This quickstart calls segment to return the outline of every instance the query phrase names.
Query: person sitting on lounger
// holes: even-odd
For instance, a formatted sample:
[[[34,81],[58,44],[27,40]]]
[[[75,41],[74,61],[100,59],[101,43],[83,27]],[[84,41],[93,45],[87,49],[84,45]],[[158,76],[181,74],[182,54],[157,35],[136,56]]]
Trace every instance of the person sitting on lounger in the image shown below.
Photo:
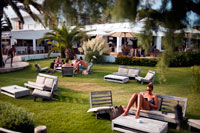
[[[77,59],[75,55],[72,61],[72,64],[75,65],[77,61]]]
[[[156,95],[152,93],[153,89],[153,85],[154,84],[150,83],[148,84],[146,89],[147,93],[139,94],[134,93],[131,98],[126,109],[125,107],[124,110],[125,111],[122,115],[122,116],[126,116],[128,113],[132,105],[135,104],[135,106],[137,109],[135,119],[139,118],[139,114],[141,109],[144,110],[148,110],[157,109],[158,107],[158,99]]]
[[[54,66],[54,70],[56,70],[56,67],[61,67],[62,65],[62,59],[61,61],[60,56],[58,56],[55,62]]]
[[[76,73],[80,71],[81,70],[82,71],[87,69],[87,65],[85,61],[84,61],[82,57],[81,58],[80,56],[79,61],[77,61],[77,63],[75,65],[75,71]]]
[[[70,64],[68,59],[66,59],[65,62],[66,63],[61,66],[63,67],[72,66],[72,64]]]

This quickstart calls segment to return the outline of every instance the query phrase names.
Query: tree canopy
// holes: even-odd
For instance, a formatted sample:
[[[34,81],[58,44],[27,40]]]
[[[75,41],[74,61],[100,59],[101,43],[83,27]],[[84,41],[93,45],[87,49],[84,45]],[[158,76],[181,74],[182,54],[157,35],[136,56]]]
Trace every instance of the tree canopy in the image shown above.
[[[32,12],[31,7],[31,6],[36,7],[34,8],[40,12],[42,11],[42,6],[36,2],[34,1],[36,0],[0,0],[0,67],[4,66],[3,65],[2,48],[1,40],[2,26],[2,22],[3,16],[4,18],[7,23],[7,25],[11,27],[11,24],[9,18],[8,18],[6,13],[4,12],[4,8],[7,8],[8,6],[12,6],[11,7],[15,13],[22,23],[24,23],[24,20],[22,15],[20,11],[21,10],[25,11],[26,12],[36,21],[40,21],[42,24],[42,22],[38,16],[34,13]]]

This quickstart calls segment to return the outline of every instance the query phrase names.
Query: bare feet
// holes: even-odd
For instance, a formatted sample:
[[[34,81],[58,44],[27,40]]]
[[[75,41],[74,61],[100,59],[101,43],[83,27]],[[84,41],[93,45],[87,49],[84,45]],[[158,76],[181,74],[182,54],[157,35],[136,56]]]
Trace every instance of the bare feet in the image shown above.
[[[136,114],[135,118],[138,119],[139,117],[139,111],[137,111]]]
[[[137,115],[136,114],[135,119],[138,119],[140,117]]]
[[[125,116],[129,113],[125,111],[125,112],[121,114],[121,116]]]

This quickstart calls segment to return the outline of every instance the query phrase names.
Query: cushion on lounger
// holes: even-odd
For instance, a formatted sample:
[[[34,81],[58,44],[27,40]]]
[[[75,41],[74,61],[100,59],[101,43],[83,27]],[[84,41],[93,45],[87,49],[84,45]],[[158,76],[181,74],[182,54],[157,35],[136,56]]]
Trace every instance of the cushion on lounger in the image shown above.
[[[44,84],[39,84],[34,82],[28,81],[28,84],[34,86],[43,88],[44,86]]]
[[[139,70],[135,69],[129,69],[128,74],[129,75],[134,75],[138,76],[139,74]]]
[[[118,71],[118,73],[123,74],[128,74],[128,69],[124,68],[119,68]]]
[[[37,76],[36,83],[39,84],[44,84],[45,78],[46,77]]]
[[[45,85],[45,87],[52,88],[54,80],[50,78],[46,78],[44,83]]]
[[[154,74],[150,73],[147,73],[147,74],[144,79],[149,80],[151,80],[153,78]]]

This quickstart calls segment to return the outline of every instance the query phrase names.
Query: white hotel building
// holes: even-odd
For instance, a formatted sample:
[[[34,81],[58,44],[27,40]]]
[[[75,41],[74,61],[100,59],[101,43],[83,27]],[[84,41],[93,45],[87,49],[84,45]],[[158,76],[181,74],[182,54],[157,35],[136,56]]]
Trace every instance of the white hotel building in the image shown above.
[[[11,38],[10,39],[10,43],[11,45],[15,44],[16,46],[16,50],[17,54],[32,54],[47,53],[51,46],[47,45],[46,44],[45,46],[46,42],[42,42],[41,44],[38,44],[38,40],[43,37],[45,33],[50,31],[49,28],[44,28],[43,25],[38,22],[36,22],[27,14],[23,12],[22,14],[24,18],[24,24],[21,23],[14,13],[10,13],[11,11],[9,8],[7,11],[11,20],[11,21],[13,28],[11,32],[10,33],[6,32],[3,32],[3,40]],[[143,28],[144,24],[142,22],[140,23],[136,23],[134,26],[133,24],[128,22],[120,23],[110,23],[100,24],[86,25],[89,23],[89,19],[87,18],[85,22],[84,20],[79,17],[80,18],[76,20],[81,20],[85,25],[85,30],[92,30],[96,31],[100,34],[102,34],[105,39],[107,39],[108,42],[112,41],[116,44],[115,45],[114,51],[112,51],[113,55],[117,55],[118,53],[122,52],[122,45],[124,41],[124,39],[120,37],[110,37],[106,34],[104,33],[111,33],[116,30],[119,29],[130,29],[134,31],[136,33],[140,33]],[[153,32],[153,40],[152,44],[160,51],[161,51],[162,36],[164,36],[164,32],[159,31],[158,33]],[[132,40],[131,42],[128,38],[128,45],[131,46],[132,44]],[[4,52],[5,54],[6,45],[4,45]],[[78,47],[76,46],[78,45],[74,44],[74,48]]]

